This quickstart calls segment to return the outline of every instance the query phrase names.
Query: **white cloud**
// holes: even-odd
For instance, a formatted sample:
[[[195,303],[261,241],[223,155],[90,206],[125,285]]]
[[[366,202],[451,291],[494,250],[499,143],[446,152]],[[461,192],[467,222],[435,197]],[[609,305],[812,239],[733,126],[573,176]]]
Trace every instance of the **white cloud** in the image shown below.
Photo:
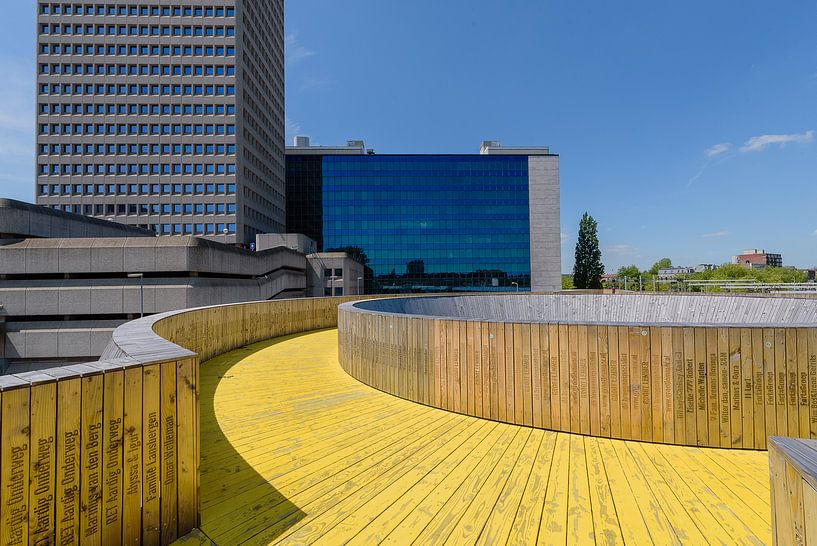
[[[714,157],[725,153],[732,149],[732,142],[721,142],[720,144],[716,144],[706,149],[705,153],[707,157]]]
[[[297,33],[294,32],[289,34],[285,37],[285,60],[288,65],[294,65],[307,58],[316,55],[316,53],[299,43]]]
[[[570,238],[570,234],[568,233],[562,232],[560,233],[561,243],[563,244],[567,242]]]
[[[815,230],[812,234],[813,236],[817,236],[817,230]]]
[[[750,138],[740,149],[741,152],[757,152],[762,151],[768,146],[777,144],[782,148],[791,143],[811,143],[814,139],[814,131],[810,130],[800,134],[773,134],[761,135]]]
[[[634,257],[639,256],[639,251],[638,247],[626,244],[616,244],[607,246],[604,249],[605,252],[613,255],[625,257],[625,256]]]
[[[702,237],[707,238],[715,238],[724,237],[730,235],[730,231],[721,230],[719,231],[703,234]]]
[[[716,144],[705,150],[705,155],[708,157],[714,157],[727,152],[732,148],[732,144],[727,142]]]

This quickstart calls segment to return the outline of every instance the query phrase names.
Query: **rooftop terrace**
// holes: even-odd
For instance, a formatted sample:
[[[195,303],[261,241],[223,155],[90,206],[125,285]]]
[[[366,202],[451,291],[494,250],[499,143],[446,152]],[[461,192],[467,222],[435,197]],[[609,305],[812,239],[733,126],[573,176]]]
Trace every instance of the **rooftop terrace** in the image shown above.
[[[218,544],[314,543],[397,544],[486,543],[490,544],[619,543],[698,544],[707,542],[765,544],[771,541],[767,453],[659,445],[544,431],[455,414],[406,401],[363,385],[345,373],[338,364],[335,329],[261,342],[202,364],[201,469],[201,531]]]

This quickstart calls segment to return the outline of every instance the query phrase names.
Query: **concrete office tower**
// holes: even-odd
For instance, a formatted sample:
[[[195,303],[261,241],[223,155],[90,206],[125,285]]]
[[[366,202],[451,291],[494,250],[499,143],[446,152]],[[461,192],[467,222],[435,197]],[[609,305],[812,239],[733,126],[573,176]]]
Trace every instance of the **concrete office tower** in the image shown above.
[[[123,0],[72,2],[37,1],[37,166],[36,199],[38,204],[151,229],[163,235],[198,235],[226,242],[249,243],[257,233],[285,231],[283,0],[154,0],[149,3]]]

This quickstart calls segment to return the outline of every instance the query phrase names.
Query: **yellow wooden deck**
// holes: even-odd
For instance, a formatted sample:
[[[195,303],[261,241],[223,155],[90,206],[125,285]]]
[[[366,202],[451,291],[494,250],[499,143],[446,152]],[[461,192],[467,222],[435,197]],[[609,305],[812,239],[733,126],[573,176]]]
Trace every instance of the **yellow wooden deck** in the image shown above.
[[[408,402],[367,387],[345,374],[337,363],[337,332],[333,330],[271,340],[222,356],[202,365],[201,472],[202,531],[219,545],[281,543],[427,544],[460,543],[502,544],[675,543],[767,544],[771,542],[767,453],[763,452],[690,448],[594,438],[536,430],[463,416]]]

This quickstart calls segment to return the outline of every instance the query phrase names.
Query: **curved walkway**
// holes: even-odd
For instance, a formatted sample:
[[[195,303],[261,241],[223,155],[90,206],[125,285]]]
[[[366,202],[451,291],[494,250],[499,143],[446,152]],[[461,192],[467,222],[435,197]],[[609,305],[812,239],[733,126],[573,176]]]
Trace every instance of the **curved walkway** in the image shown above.
[[[692,448],[593,438],[497,423],[426,407],[382,393],[351,378],[338,366],[336,329],[270,340],[234,351],[201,365],[201,529],[217,544],[317,543],[394,544],[486,543],[493,544],[575,543],[690,544],[715,543],[766,544],[771,542],[767,453],[761,452]]]

